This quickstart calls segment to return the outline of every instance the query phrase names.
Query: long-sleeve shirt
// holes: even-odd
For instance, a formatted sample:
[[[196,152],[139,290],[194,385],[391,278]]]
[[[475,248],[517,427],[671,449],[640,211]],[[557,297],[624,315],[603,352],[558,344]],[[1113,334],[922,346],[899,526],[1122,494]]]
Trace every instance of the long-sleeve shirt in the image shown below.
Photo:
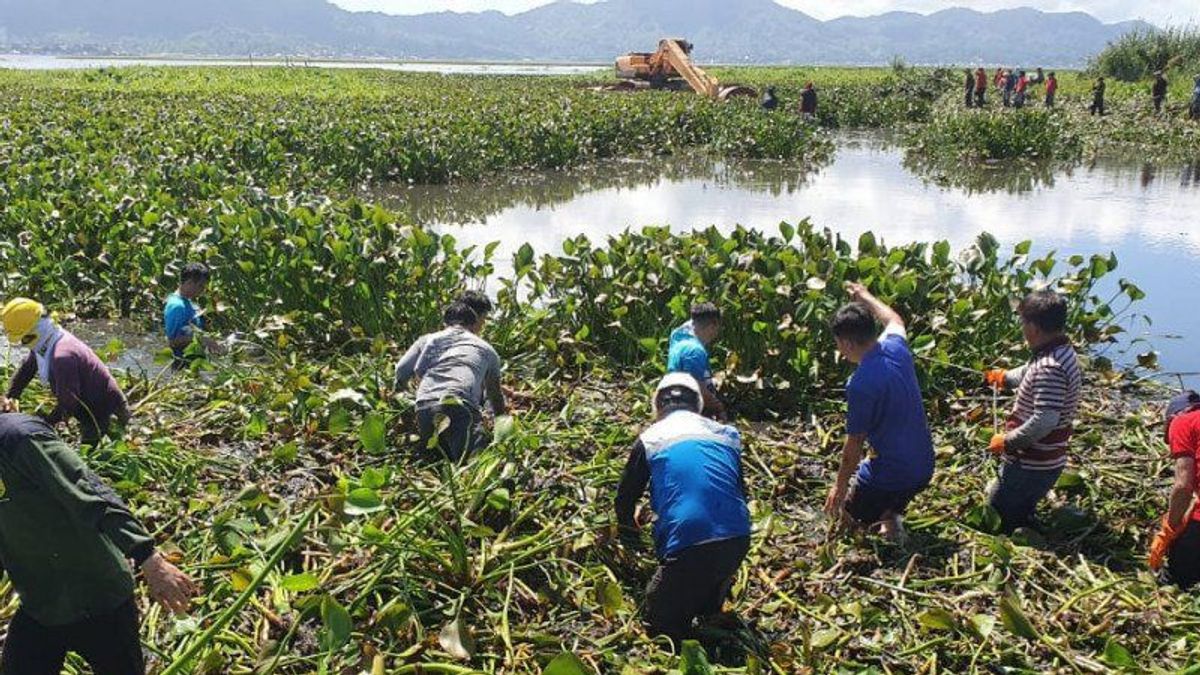
[[[618,525],[633,528],[636,505],[649,484],[651,496],[651,507],[658,517],[653,531],[659,559],[668,560],[691,546],[750,535],[750,524],[743,473],[740,465],[741,439],[736,429],[710,420],[690,411],[676,411],[650,427],[641,435],[630,453],[614,502]]]
[[[42,626],[61,626],[112,611],[132,597],[134,583],[128,560],[140,566],[154,551],[153,540],[119,497],[86,467],[78,455],[63,443],[44,420],[21,414],[0,414],[0,560],[20,598],[23,609]]]
[[[108,368],[89,347],[73,335],[65,331],[52,353],[49,386],[57,401],[56,406],[46,419],[53,426],[70,417],[85,419],[93,415],[96,419],[125,410],[127,406],[125,396]],[[14,376],[7,393],[8,399],[18,399],[28,385],[37,375],[37,364],[35,356],[31,353]]]
[[[1017,398],[1007,423],[1005,462],[1019,462],[1023,468],[1033,470],[1055,470],[1067,464],[1067,450],[1081,398],[1082,375],[1073,346],[1064,338],[1053,342],[1037,351],[1028,364],[1007,374],[1006,379],[1008,386],[1017,388]]]

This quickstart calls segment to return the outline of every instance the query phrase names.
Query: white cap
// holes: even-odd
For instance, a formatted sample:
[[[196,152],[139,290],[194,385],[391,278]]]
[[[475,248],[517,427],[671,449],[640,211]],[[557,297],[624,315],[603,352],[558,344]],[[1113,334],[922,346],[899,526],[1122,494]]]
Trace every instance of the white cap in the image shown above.
[[[696,402],[696,413],[702,412],[704,404],[700,385],[696,379],[689,374],[681,372],[672,372],[662,378],[656,388],[653,404],[656,412],[657,412],[658,397],[661,392],[672,387],[682,387],[691,391],[695,394]]]

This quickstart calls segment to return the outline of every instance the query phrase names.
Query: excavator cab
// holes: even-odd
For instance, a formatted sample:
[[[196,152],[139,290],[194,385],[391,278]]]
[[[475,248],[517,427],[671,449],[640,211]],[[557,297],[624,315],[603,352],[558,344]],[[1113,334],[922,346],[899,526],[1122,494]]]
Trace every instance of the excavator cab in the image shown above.
[[[692,62],[691,55],[694,45],[683,38],[668,38],[660,40],[657,52],[650,53],[646,52],[630,53],[616,59],[616,77],[631,84],[619,88],[643,88],[681,90],[689,88],[711,99],[724,101],[736,96],[757,97],[757,92],[752,88],[733,85],[722,86],[717,80]]]

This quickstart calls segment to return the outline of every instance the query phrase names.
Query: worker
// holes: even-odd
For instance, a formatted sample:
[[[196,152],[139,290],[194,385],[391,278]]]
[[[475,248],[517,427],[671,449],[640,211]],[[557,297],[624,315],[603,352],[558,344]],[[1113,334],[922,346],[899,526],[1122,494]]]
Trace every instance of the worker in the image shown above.
[[[998,90],[1002,91],[1006,80],[1005,71],[1002,67],[996,69],[996,71],[993,76],[993,86]]]
[[[1032,358],[1022,367],[1012,371],[994,370],[986,372],[985,381],[994,389],[1017,388],[1016,400],[1003,431],[996,429],[988,449],[1002,460],[998,478],[989,488],[989,503],[999,513],[1005,533],[1031,524],[1037,506],[1056,483],[1068,461],[1068,447],[1081,399],[1082,372],[1070,341],[1066,334],[1067,305],[1063,297],[1050,289],[1028,294],[1018,306],[1023,336],[1032,352]]]
[[[1105,101],[1106,83],[1104,77],[1099,77],[1094,84],[1092,88],[1092,103],[1089,110],[1091,115],[1105,116]]]
[[[761,101],[761,109],[771,111],[777,109],[779,104],[775,87],[771,86],[766,89]]]
[[[659,382],[652,402],[657,421],[640,435],[628,458],[615,499],[616,518],[624,542],[636,537],[640,528],[636,505],[649,484],[651,509],[657,517],[653,530],[658,566],[646,590],[645,615],[651,634],[667,636],[677,643],[688,636],[694,619],[720,614],[735,575],[749,549],[750,521],[741,462],[741,442],[738,430],[701,416],[703,398],[700,383],[686,373],[669,373]]]
[[[1004,98],[1003,103],[1003,107],[1011,107],[1013,102],[1013,96],[1017,81],[1017,75],[1011,70],[1006,70],[1004,78],[1003,91]]]
[[[1055,71],[1051,71],[1048,76],[1045,87],[1045,108],[1054,108],[1058,86],[1058,84]]]
[[[152,599],[179,615],[186,612],[195,588],[191,579],[157,552],[152,538],[116,494],[85,466],[77,453],[62,442],[43,419],[15,413],[0,414],[0,561],[20,603],[10,622],[0,658],[0,671],[7,675],[45,675],[61,673],[67,652],[75,652],[87,662],[95,675],[141,675],[145,670],[130,561],[142,574]]]
[[[205,321],[202,313],[195,301],[205,293],[212,272],[204,263],[193,262],[185,265],[180,273],[180,281],[177,291],[169,295],[164,306],[163,318],[165,335],[173,354],[175,368],[183,367],[191,360],[205,353],[214,353],[220,349],[216,341],[203,336]]]
[[[803,117],[810,120],[816,117],[818,106],[818,95],[812,82],[807,82],[801,93],[801,103],[800,110]]]
[[[1200,75],[1197,75],[1194,80],[1194,86],[1190,108],[1190,116],[1192,120],[1200,120]]]
[[[969,109],[974,107],[975,76],[970,69],[964,69],[965,79],[965,107]]]
[[[984,108],[986,104],[987,77],[985,70],[981,67],[975,71],[974,105],[978,108]]]
[[[1200,504],[1194,500],[1200,493],[1200,476],[1197,472],[1197,464],[1200,459],[1200,394],[1194,391],[1187,391],[1173,398],[1168,404],[1165,415],[1165,436],[1174,464],[1174,483],[1160,529],[1152,541],[1148,565],[1157,572],[1166,560],[1169,579],[1182,588],[1188,589],[1200,580]]]
[[[1155,113],[1160,114],[1168,92],[1169,84],[1163,71],[1160,70],[1155,72],[1155,78],[1152,87],[1152,97]]]
[[[857,367],[846,388],[848,407],[846,433],[838,473],[824,507],[829,516],[862,528],[879,527],[882,535],[893,542],[904,540],[902,517],[912,499],[929,485],[934,467],[933,445],[904,322],[898,313],[872,295],[862,284],[848,283],[852,302],[839,309],[832,318],[831,327],[839,353]],[[863,461],[868,440],[875,455]],[[880,335],[877,322],[885,327]]]
[[[411,346],[397,364],[395,371],[395,388],[398,392],[415,376],[420,378],[416,399],[416,406],[420,455],[435,456],[457,462],[486,444],[487,439],[482,430],[482,405],[487,402],[496,416],[506,415],[506,402],[500,386],[501,360],[494,348],[480,336],[492,304],[487,300],[486,311],[477,312],[463,300],[455,300],[444,311],[444,329],[421,337]]]
[[[1018,72],[1016,84],[1014,88],[1014,99],[1013,103],[1014,107],[1019,109],[1024,107],[1026,102],[1029,82],[1026,72],[1023,70]]]
[[[1032,85],[1040,85],[1046,83],[1046,76],[1042,67],[1036,68],[1035,75],[1031,78],[1030,83]]]
[[[82,444],[93,446],[110,433],[114,420],[122,426],[127,423],[130,415],[125,395],[107,367],[91,348],[55,322],[40,303],[26,298],[17,298],[8,302],[0,311],[0,316],[10,344],[26,346],[31,351],[12,379],[0,405],[4,412],[15,412],[20,398],[28,385],[36,378],[49,388],[56,400],[55,406],[46,417],[47,424],[55,426],[71,417],[79,422]]]
[[[677,328],[670,334],[667,364],[667,372],[685,372],[700,382],[704,405],[703,414],[718,420],[724,420],[726,415],[724,404],[718,394],[711,369],[708,349],[716,340],[720,333],[721,323],[720,311],[714,304],[705,302],[696,304],[691,308],[690,320]]]

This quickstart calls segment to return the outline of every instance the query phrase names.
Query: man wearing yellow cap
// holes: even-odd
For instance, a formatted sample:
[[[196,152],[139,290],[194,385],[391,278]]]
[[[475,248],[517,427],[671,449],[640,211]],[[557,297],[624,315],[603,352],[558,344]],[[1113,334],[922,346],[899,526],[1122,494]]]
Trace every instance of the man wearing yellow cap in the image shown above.
[[[3,403],[3,409],[12,410],[26,387],[36,377],[51,390],[58,403],[47,417],[47,422],[53,426],[69,417],[74,417],[80,423],[82,443],[95,445],[103,435],[107,435],[114,418],[123,424],[128,420],[129,414],[125,396],[106,366],[88,346],[54,322],[39,302],[25,298],[15,298],[0,308],[0,318],[10,343],[30,348],[30,353],[13,378]]]

